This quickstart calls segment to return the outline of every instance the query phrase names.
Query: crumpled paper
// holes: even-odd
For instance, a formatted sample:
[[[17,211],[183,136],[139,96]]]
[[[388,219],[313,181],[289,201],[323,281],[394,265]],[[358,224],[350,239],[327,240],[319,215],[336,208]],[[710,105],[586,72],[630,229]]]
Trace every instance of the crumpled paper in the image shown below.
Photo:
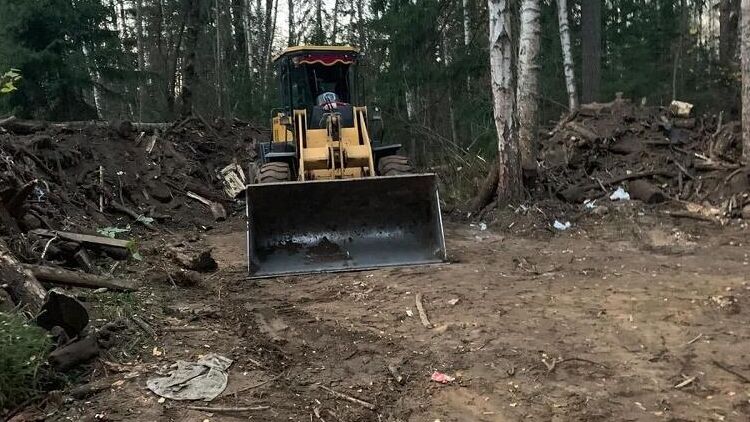
[[[175,369],[171,370],[168,377],[148,378],[146,385],[148,389],[160,396],[175,400],[198,400],[211,401],[224,391],[228,382],[227,370],[234,361],[218,354],[212,353],[195,362],[177,361]]]

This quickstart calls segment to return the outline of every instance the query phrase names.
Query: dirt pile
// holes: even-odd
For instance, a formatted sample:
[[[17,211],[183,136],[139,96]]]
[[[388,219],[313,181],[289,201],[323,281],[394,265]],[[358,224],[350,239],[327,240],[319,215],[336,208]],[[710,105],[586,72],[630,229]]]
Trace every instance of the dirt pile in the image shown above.
[[[207,206],[187,196],[188,191],[228,207],[231,198],[223,192],[223,181],[218,171],[234,162],[246,168],[248,162],[254,158],[255,142],[268,134],[245,123],[220,120],[207,125],[195,117],[171,125],[118,123],[36,124],[28,122],[15,122],[0,127],[0,203],[4,204],[4,235],[14,236],[27,231],[40,228],[82,231],[106,227],[123,227],[127,224],[180,228],[212,220]]]
[[[619,98],[610,103],[585,105],[578,112],[559,122],[543,143],[540,153],[542,169],[541,186],[547,195],[576,204],[610,195],[617,187],[622,187],[635,199],[651,204],[672,200],[682,205],[697,217],[738,217],[747,203],[750,169],[741,166],[740,126],[738,122],[723,122],[722,116],[677,117],[669,109],[637,106],[626,100]]]

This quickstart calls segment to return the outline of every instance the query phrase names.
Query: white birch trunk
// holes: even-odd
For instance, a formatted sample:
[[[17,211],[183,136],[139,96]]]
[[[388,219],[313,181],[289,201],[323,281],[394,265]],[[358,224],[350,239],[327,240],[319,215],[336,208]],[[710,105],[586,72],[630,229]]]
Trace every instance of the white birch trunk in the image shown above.
[[[577,110],[579,105],[575,76],[574,66],[572,53],[570,31],[568,12],[566,0],[557,0],[560,37],[561,41],[566,85],[568,96],[569,111],[573,112]]]
[[[743,162],[750,165],[750,0],[742,0],[741,5],[741,62],[742,84],[742,128]]]
[[[540,0],[523,0],[521,6],[520,26],[517,97],[519,125],[519,146],[523,170],[536,171],[536,148],[538,121],[539,82],[539,59],[541,30],[540,25],[541,13]]]
[[[510,0],[488,0],[491,88],[493,99],[494,120],[498,137],[498,184],[497,189],[498,201],[506,203],[519,197],[522,190],[522,181],[520,175],[520,166],[517,141],[514,131],[513,113],[514,109],[514,93],[512,81],[512,32],[510,5]]]
[[[94,104],[98,119],[103,118],[103,99],[99,87],[101,84],[101,76],[90,57],[90,53],[85,44],[82,47],[82,51],[87,64],[89,75],[93,82],[93,94]]]
[[[242,14],[243,27],[245,36],[246,52],[246,57],[249,74],[253,73],[253,35],[251,27],[251,19],[252,9],[251,0],[243,0],[244,10]]]
[[[471,40],[470,21],[469,0],[463,0],[462,3],[463,25],[464,39],[464,47],[468,48]],[[471,77],[468,73],[466,79],[466,84],[467,94],[470,90],[471,82]]]

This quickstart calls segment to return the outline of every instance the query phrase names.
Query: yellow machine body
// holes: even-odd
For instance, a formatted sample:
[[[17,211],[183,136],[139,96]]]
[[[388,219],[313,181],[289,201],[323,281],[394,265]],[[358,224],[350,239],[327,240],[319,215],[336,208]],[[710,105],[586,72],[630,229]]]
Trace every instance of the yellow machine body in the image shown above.
[[[357,48],[340,46],[305,46],[290,48],[276,58],[285,107],[272,113],[272,140],[261,149],[260,179],[247,186],[248,264],[252,278],[316,272],[357,270],[387,266],[437,263],[446,260],[446,253],[436,176],[432,174],[396,174],[391,171],[402,163],[394,154],[400,146],[378,145],[367,123],[373,120],[354,93],[353,75],[359,52]],[[310,101],[326,91],[327,86],[346,101],[339,103]],[[396,166],[382,166],[388,160]]]

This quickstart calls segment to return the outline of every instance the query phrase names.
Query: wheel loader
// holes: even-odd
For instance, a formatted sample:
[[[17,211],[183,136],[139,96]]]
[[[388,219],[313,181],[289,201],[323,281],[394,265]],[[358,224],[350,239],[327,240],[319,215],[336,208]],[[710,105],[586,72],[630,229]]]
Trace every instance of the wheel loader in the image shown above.
[[[415,174],[407,158],[398,154],[401,145],[382,143],[382,121],[376,108],[367,109],[361,96],[360,65],[362,56],[357,48],[346,46],[298,46],[288,48],[274,59],[274,69],[279,85],[281,107],[271,111],[272,139],[258,145],[258,158],[249,171],[250,183],[246,186],[248,268],[252,278],[297,274],[373,269],[380,267],[438,263],[447,259],[436,176],[432,174]]]

